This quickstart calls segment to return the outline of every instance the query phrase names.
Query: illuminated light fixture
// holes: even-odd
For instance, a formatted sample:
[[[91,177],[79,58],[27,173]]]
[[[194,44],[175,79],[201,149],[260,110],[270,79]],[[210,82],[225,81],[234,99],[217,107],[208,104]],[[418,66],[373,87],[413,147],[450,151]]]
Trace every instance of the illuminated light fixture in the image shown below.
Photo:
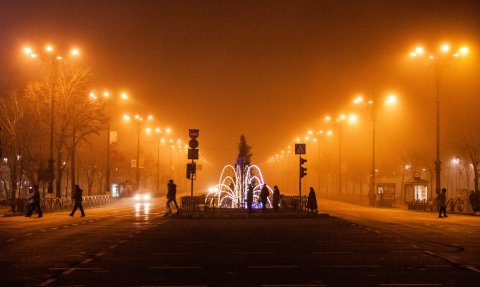
[[[428,57],[433,60],[435,58],[433,57],[435,56],[431,55]]]
[[[80,53],[78,49],[72,49],[71,52],[71,54],[75,56],[79,55],[79,53]]]
[[[161,129],[160,128],[156,128],[155,131],[157,133],[161,133]]]
[[[358,96],[353,100],[354,104],[358,104],[362,102],[363,102],[363,100],[362,96]]]
[[[166,128],[166,132],[169,133],[171,133],[171,129],[170,128]]]
[[[454,57],[459,57],[461,55],[458,53],[453,54]]]
[[[31,53],[30,56],[32,58],[37,58],[37,55],[33,53]]]
[[[313,133],[312,129],[311,131],[310,129],[308,132],[309,135],[312,135]]]
[[[151,133],[151,128],[148,127],[144,130],[148,133]]]
[[[61,60],[64,59],[60,56],[57,56],[56,58],[57,60]]]
[[[165,139],[163,138],[161,138],[160,141],[161,143],[165,143]]]
[[[330,116],[326,116],[325,119],[326,121],[330,121],[331,119],[331,117]]]
[[[447,44],[445,44],[441,46],[441,51],[444,53],[448,52],[450,49],[449,45]]]
[[[108,91],[106,91],[103,93],[104,97],[109,97],[109,95],[110,95]]]
[[[317,139],[315,138],[312,139],[313,142],[317,142]]]
[[[300,138],[297,137],[296,140],[297,143],[300,142]]]
[[[153,116],[152,115],[148,115],[147,119],[150,120],[154,119],[153,118]]]
[[[29,47],[25,47],[23,50],[24,53],[28,55],[29,55],[33,52],[31,48]]]
[[[95,93],[91,92],[90,92],[89,97],[94,100],[98,98],[96,96]]]
[[[464,55],[467,54],[468,54],[469,50],[468,47],[463,47],[460,49],[460,53]]]
[[[413,52],[412,52],[409,54],[413,57],[416,57],[417,55],[417,53]]]
[[[357,117],[355,114],[351,114],[353,115],[350,115],[348,120],[350,121],[348,122],[356,122],[358,118]]]
[[[415,53],[419,55],[422,54],[423,54],[424,50],[422,47],[418,47],[415,49]]]
[[[332,129],[331,131],[330,129],[328,132],[327,130],[327,135],[332,135],[333,133]]]
[[[53,51],[53,47],[51,45],[47,45],[45,49],[47,52],[52,52]]]
[[[128,121],[129,119],[130,121],[130,116],[125,114],[124,116],[123,114],[123,119]]]
[[[386,102],[386,103],[391,105],[396,103],[397,101],[397,97],[395,95],[392,95],[388,96],[385,102]]]

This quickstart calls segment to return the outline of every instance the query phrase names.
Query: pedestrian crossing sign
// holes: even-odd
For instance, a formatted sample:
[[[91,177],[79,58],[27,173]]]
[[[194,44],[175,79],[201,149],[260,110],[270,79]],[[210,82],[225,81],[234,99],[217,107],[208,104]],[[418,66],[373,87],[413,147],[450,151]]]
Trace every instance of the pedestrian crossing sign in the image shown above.
[[[306,144],[302,143],[304,144],[295,144],[295,154],[306,154]]]

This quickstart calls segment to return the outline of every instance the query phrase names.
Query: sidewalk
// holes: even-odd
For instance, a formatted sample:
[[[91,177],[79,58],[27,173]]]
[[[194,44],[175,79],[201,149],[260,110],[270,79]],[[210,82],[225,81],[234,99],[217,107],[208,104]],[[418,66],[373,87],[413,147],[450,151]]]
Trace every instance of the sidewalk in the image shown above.
[[[15,213],[12,212],[11,207],[11,206],[4,205],[0,205],[0,217],[20,216],[24,215],[25,214],[21,211],[18,211]]]

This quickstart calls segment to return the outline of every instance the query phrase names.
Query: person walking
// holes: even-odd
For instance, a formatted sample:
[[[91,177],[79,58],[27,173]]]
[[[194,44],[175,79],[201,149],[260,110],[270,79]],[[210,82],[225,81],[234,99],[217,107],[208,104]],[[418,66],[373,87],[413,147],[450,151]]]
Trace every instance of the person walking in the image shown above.
[[[446,188],[443,188],[441,192],[438,197],[439,209],[439,218],[448,217],[446,214]],[[442,215],[443,212],[443,217]]]
[[[266,212],[267,208],[266,206],[267,204],[267,200],[269,192],[268,193],[268,188],[266,184],[264,184],[261,190],[260,196],[262,205],[262,212]]]
[[[82,218],[83,217],[85,217],[85,214],[82,201],[83,201],[83,190],[79,187],[78,183],[75,187],[74,193],[72,197],[75,203],[74,207],[71,213],[70,214],[71,217],[73,217],[78,207],[80,210]]]
[[[25,216],[30,218],[33,212],[34,200],[34,192],[32,187],[29,187],[28,201],[27,212]]]
[[[272,201],[274,210],[275,210],[277,213],[279,209],[280,193],[278,188],[275,184],[273,192],[273,197]]]
[[[308,196],[307,205],[307,209],[311,211],[312,212],[317,212],[318,210],[317,202],[316,197],[315,191],[314,191],[313,187],[310,187],[310,191]]]
[[[252,209],[253,199],[253,188],[252,184],[249,184],[247,190],[247,207],[248,213],[251,213]]]
[[[35,210],[38,214],[38,218],[39,218],[43,217],[43,213],[40,204],[40,196],[39,187],[38,185],[34,185],[32,190],[32,188],[29,189],[29,196],[28,201],[29,199],[29,205],[26,217],[31,217],[32,214]]]
[[[477,195],[474,190],[472,190],[469,196],[469,201],[471,205],[472,209],[472,210],[474,213],[478,211],[478,204]]]
[[[167,215],[171,213],[171,210],[170,203],[173,202],[176,208],[177,212],[177,214],[179,213],[179,209],[176,200],[176,184],[172,181],[174,180],[170,179],[167,185],[168,190],[167,194],[166,211],[165,215]]]

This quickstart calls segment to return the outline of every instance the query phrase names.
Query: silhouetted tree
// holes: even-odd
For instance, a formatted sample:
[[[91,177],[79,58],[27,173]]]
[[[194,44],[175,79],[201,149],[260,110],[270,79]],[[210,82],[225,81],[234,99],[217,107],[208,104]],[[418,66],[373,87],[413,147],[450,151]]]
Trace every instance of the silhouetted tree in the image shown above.
[[[245,158],[245,163],[246,165],[250,165],[251,163],[251,157],[253,156],[252,152],[251,154],[252,146],[248,145],[248,144],[244,135],[242,134],[240,137],[240,141],[238,145],[238,158]]]

